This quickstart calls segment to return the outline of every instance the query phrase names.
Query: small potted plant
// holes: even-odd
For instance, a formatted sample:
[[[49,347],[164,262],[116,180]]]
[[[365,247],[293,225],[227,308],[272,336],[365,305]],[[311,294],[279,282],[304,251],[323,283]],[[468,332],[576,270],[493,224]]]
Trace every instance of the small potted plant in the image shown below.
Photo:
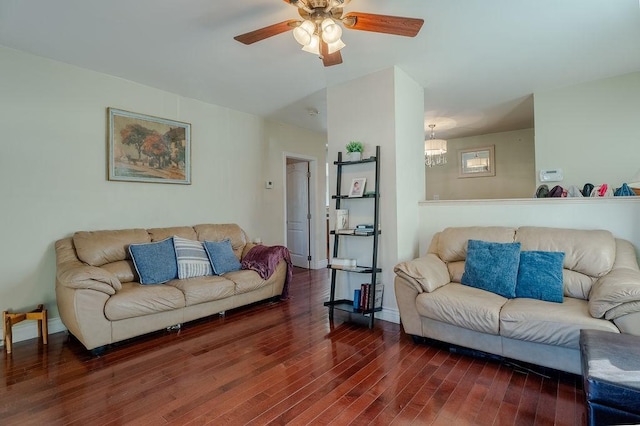
[[[362,142],[356,141],[350,141],[346,146],[347,156],[349,161],[357,161],[361,160],[363,150],[363,146]]]

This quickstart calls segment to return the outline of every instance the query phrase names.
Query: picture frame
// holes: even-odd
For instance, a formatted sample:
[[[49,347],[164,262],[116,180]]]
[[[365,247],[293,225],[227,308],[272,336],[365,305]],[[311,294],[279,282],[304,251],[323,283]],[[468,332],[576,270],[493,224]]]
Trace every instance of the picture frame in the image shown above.
[[[458,178],[465,178],[488,177],[495,176],[496,172],[495,167],[495,160],[494,145],[484,147],[459,150],[459,173]]]
[[[353,178],[351,184],[349,193],[349,197],[352,198],[363,197],[365,189],[366,182],[366,178]]]
[[[115,181],[179,184],[191,185],[191,124],[122,110],[108,107],[108,180]]]

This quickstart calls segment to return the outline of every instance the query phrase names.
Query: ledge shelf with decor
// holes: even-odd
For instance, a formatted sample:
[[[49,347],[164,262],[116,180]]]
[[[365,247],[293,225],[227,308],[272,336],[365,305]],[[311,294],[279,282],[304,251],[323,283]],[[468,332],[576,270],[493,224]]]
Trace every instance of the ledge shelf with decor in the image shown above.
[[[372,213],[373,227],[372,232],[352,233],[330,230],[330,234],[334,236],[333,251],[333,259],[338,258],[340,243],[343,238],[369,238],[372,242],[372,262],[371,266],[346,267],[338,265],[329,264],[328,267],[331,271],[330,299],[323,304],[329,308],[329,318],[333,321],[334,309],[365,317],[368,321],[369,328],[373,328],[375,319],[375,312],[381,311],[382,297],[381,290],[383,286],[376,283],[377,274],[383,271],[377,267],[378,247],[378,239],[381,232],[379,226],[379,201],[380,197],[379,186],[380,164],[380,146],[376,146],[375,156],[355,161],[343,161],[342,152],[338,152],[338,160],[333,163],[337,168],[336,194],[332,196],[336,210],[341,209],[343,202],[352,203],[358,200],[373,200],[373,209]],[[374,191],[365,193],[357,197],[341,194],[343,168],[360,164],[372,164],[375,168]],[[336,278],[339,273],[352,273],[370,276],[370,283],[366,290],[369,296],[361,297],[371,308],[363,309],[358,301],[347,299],[336,299]],[[365,291],[364,286],[361,291]]]

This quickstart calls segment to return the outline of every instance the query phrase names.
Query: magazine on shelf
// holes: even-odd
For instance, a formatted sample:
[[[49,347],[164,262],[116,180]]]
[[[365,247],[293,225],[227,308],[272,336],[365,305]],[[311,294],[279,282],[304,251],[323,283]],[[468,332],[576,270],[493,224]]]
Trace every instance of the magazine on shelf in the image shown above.
[[[335,233],[341,235],[352,235],[355,233],[355,229],[338,229],[340,230],[336,230]]]
[[[349,228],[348,227],[348,210],[346,209],[338,209],[335,211],[336,215],[335,230],[337,231],[341,230]]]

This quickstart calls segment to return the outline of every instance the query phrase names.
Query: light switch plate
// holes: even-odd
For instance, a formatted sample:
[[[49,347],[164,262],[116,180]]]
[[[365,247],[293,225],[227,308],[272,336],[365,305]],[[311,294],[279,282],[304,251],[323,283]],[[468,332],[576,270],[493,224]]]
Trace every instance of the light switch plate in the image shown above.
[[[265,184],[265,188],[268,189],[272,189],[273,187],[273,182],[271,181],[266,181]]]

